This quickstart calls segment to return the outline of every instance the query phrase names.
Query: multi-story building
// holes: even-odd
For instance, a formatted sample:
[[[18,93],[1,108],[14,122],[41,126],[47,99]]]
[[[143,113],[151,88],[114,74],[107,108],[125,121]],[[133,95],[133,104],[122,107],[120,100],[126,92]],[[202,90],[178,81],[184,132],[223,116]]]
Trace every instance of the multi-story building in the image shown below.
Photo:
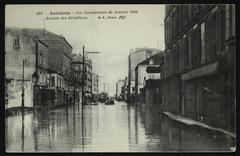
[[[135,92],[137,96],[139,96],[140,90],[140,89],[144,88],[145,82],[146,80],[151,79],[160,79],[160,72],[156,73],[149,73],[147,72],[147,68],[150,67],[159,68],[161,63],[162,63],[162,58],[164,58],[164,54],[163,52],[159,52],[145,60],[141,62],[136,66],[135,71],[135,84],[136,92]]]
[[[48,47],[45,42],[40,39],[32,34],[28,32],[28,29],[13,28],[6,28],[5,31],[5,74],[7,90],[8,100],[7,98],[8,104],[5,108],[16,107],[21,106],[22,83],[23,69],[23,60],[25,60],[24,71],[24,77],[25,107],[32,107],[35,100],[37,106],[39,106],[47,103],[46,98],[47,94],[46,94],[48,71],[47,72],[48,66]],[[32,77],[34,72],[38,72],[39,79],[37,83],[33,85]],[[36,100],[33,95],[36,94],[39,96],[35,96],[38,99]]]
[[[53,71],[49,71],[48,83],[49,93],[49,99],[50,103],[49,107],[53,107],[60,104],[66,103],[68,102],[63,100],[68,100],[63,98],[65,97],[61,94],[65,89],[63,76],[58,73]]]
[[[165,26],[165,43],[166,47],[165,52],[166,56],[165,73],[165,82],[163,87],[164,91],[164,102],[166,109],[173,113],[179,114],[214,125],[227,128],[234,128],[235,124],[235,72],[234,68],[235,64],[235,5],[215,5],[195,4],[193,5],[166,5]]]
[[[118,80],[116,84],[116,97],[118,100],[122,100],[123,98],[123,91],[122,91],[124,86],[125,80],[124,79],[122,80]]]
[[[160,79],[162,76],[162,72],[160,72],[160,68],[163,66],[164,62],[164,52],[159,52],[145,60],[141,62],[136,66],[135,71],[135,86],[136,90],[135,95],[137,101],[141,103],[138,104],[140,104],[144,102],[144,105],[152,106],[154,102],[155,103],[160,105],[160,101],[159,100],[161,96],[162,95],[156,95],[158,94],[161,87],[158,85],[155,85],[157,84],[159,83]],[[148,82],[148,86],[147,84],[146,82]],[[154,85],[151,84],[156,84]]]
[[[73,100],[73,94],[72,96],[73,87],[70,76],[71,71],[72,53],[72,47],[64,37],[48,31],[44,29],[29,29],[27,30],[35,36],[36,36],[43,41],[48,45],[48,61],[49,67],[48,72],[53,74],[57,74],[59,76],[52,76],[55,78],[59,77],[56,80],[56,84],[58,80],[60,84],[64,84],[60,87],[56,87],[54,92],[54,105],[59,105],[71,103]],[[54,80],[53,78],[49,78],[49,79]]]
[[[98,90],[99,86],[99,77],[96,73],[92,73],[92,93],[93,99],[97,100],[98,94],[99,92],[99,88]]]
[[[89,101],[94,95],[95,97],[98,93],[98,75],[92,72],[92,61],[89,59],[85,59],[85,63],[84,68],[85,66],[85,71],[84,76],[85,74],[84,83],[84,89],[85,95]],[[72,90],[72,92],[77,92],[80,94],[75,94],[75,103],[77,100],[81,100],[82,94],[82,76],[83,66],[82,62],[83,60],[82,55],[73,54],[72,57],[72,71],[74,75],[74,76],[71,77],[71,81],[74,82],[76,82],[75,89]],[[73,87],[74,89],[74,84]]]
[[[127,101],[128,85],[128,77],[125,77],[124,80],[124,84],[121,91],[122,96],[123,100],[123,101]]]
[[[37,83],[34,87],[35,94],[37,99],[35,101],[37,105],[43,104],[53,106],[71,103],[73,95],[72,94],[73,86],[70,75],[71,71],[71,64],[72,60],[71,56],[72,52],[72,46],[68,43],[64,37],[50,32],[44,29],[35,29],[25,28],[23,29],[16,28],[12,29],[6,29],[6,60],[9,60],[9,62],[13,62],[11,59],[15,57],[14,61],[14,63],[7,63],[12,65],[6,65],[7,71],[13,70],[22,71],[13,65],[15,63],[19,63],[23,57],[32,57],[30,58],[26,58],[26,76],[32,75],[27,73],[30,72],[30,67],[32,67],[31,71],[32,73],[34,67],[38,74],[39,78]],[[35,66],[32,66],[34,63],[32,59],[36,60],[37,64],[38,64],[37,69]],[[10,41],[14,42],[13,43],[13,49],[10,49]],[[34,57],[35,53],[39,53],[37,59]],[[10,52],[17,51],[16,55]],[[25,93],[26,97],[27,96],[32,94]],[[39,43],[36,45],[32,40]],[[11,57],[10,58],[11,54],[15,56]],[[31,99],[30,97],[25,99]],[[24,52],[17,53],[21,51]]]
[[[160,52],[160,50],[151,48],[136,48],[135,50],[131,50],[128,57],[128,102],[132,102],[134,101],[135,91],[135,87],[134,89],[135,83],[135,69],[137,65],[138,64],[143,61],[150,57],[158,52]]]
[[[75,99],[74,102],[80,102],[82,98],[82,70],[83,72],[82,67],[82,55],[78,54],[72,54],[72,67],[71,80],[73,84],[74,89],[73,90],[73,99]]]
[[[90,59],[85,59],[85,66],[84,64],[85,70],[85,93],[86,97],[90,98],[91,96],[92,98],[92,60]]]

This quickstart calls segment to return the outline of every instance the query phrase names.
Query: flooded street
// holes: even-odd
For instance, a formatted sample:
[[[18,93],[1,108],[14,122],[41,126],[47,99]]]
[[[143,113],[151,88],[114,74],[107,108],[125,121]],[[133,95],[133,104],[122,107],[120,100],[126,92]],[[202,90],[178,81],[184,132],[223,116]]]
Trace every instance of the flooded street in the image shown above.
[[[235,147],[235,139],[222,133],[213,131],[195,126],[190,127],[172,120],[166,116],[145,111],[138,108],[130,107],[129,108],[125,102],[115,102],[115,105],[107,105],[100,103],[97,105],[87,105],[83,107],[84,112],[83,119],[81,112],[81,106],[74,106],[64,107],[53,110],[43,111],[36,113],[29,113],[24,116],[24,122],[22,125],[22,117],[21,115],[9,117],[6,120],[6,132],[6,152],[13,152],[21,151],[28,152],[41,151],[54,152],[154,152],[177,151],[231,151],[231,147]]]

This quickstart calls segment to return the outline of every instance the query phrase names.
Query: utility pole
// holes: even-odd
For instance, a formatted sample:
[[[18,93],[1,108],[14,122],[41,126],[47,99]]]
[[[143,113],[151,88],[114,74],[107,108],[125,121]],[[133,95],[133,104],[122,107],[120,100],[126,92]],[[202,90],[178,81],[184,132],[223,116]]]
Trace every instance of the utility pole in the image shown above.
[[[34,94],[33,104],[33,108],[36,108],[36,102],[37,104],[36,96],[37,94],[36,93],[37,89],[36,88],[39,76],[38,75],[38,39],[34,38],[35,37],[31,36],[32,38],[35,42],[35,49],[36,47],[35,51],[36,49],[35,54],[35,71],[32,76],[32,80],[34,84],[33,88]]]
[[[24,80],[25,82],[24,77],[24,71],[25,61],[27,60],[23,59],[23,63],[22,76],[22,95],[21,93],[22,98],[22,102],[21,107],[22,107],[22,111],[24,111]]]
[[[82,65],[83,63],[82,68],[82,105],[84,102],[84,88],[85,84],[84,80],[85,74],[85,55],[84,48],[85,48],[83,44],[83,54]]]
[[[72,80],[74,81],[74,101],[73,99],[74,103],[73,103],[75,106],[76,93],[75,94],[76,90],[76,80]],[[75,76],[75,75],[74,74],[74,76]]]
[[[21,134],[22,148],[21,146],[23,152],[24,150],[24,71],[25,61],[27,60],[23,59],[23,63],[22,78],[22,95],[21,93],[22,97],[22,105],[21,106],[22,110],[21,108],[22,112],[22,125]]]
[[[82,106],[81,110],[82,114],[82,146],[84,149],[84,119],[83,110],[83,106],[85,102],[85,57],[89,54],[94,53],[92,54],[101,53],[99,52],[95,52],[85,51],[85,48],[83,44],[83,50],[82,48],[83,53],[82,58],[83,56],[82,61],[82,65],[83,63],[82,68],[83,66],[82,71]],[[86,52],[86,56],[85,54]]]
[[[84,90],[85,84],[84,80],[85,72],[85,65],[84,67],[85,61],[85,50],[84,52],[85,48],[83,44],[83,57],[82,64],[83,62],[82,68],[83,66],[82,71],[82,105],[81,109],[82,117],[82,146],[84,149],[84,117],[83,112],[84,98],[84,93],[85,95]]]
[[[85,101],[84,100],[85,95],[84,97],[85,91],[85,81],[84,83],[85,79],[85,57],[89,54],[96,54],[101,52],[91,51],[85,51],[85,48],[83,44],[83,56],[81,57],[83,57],[82,61],[83,65],[82,80],[82,105]]]

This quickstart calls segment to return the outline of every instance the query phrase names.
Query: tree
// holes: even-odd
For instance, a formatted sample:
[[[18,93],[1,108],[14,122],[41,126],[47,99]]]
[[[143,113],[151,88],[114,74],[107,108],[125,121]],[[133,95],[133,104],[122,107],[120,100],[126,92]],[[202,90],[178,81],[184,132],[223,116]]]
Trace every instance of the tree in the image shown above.
[[[82,81],[81,71],[80,64],[73,64],[72,67],[71,71],[69,75],[70,81],[72,82],[74,89],[73,93],[74,99],[74,103],[75,105],[76,93],[76,88],[78,88],[82,85],[81,81]]]

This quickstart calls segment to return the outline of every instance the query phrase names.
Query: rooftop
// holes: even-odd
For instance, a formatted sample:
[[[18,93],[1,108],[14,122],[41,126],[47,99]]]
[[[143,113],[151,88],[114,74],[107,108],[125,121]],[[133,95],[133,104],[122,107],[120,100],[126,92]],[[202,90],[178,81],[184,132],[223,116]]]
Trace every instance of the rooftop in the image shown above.
[[[48,44],[49,43],[44,40],[61,40],[68,44],[70,47],[71,49],[72,47],[66,39],[61,35],[56,34],[49,31],[45,29],[39,28],[23,28],[11,27],[7,27],[6,29],[5,27],[5,32],[11,31],[12,32],[16,33],[29,34],[35,36],[37,36],[39,40],[40,40],[46,44],[47,46]]]
[[[164,52],[162,51],[160,52],[159,52],[154,55],[139,63],[138,65],[148,65],[149,64],[149,60],[152,59],[154,63],[154,65],[160,65],[161,61],[161,58],[164,57]]]

